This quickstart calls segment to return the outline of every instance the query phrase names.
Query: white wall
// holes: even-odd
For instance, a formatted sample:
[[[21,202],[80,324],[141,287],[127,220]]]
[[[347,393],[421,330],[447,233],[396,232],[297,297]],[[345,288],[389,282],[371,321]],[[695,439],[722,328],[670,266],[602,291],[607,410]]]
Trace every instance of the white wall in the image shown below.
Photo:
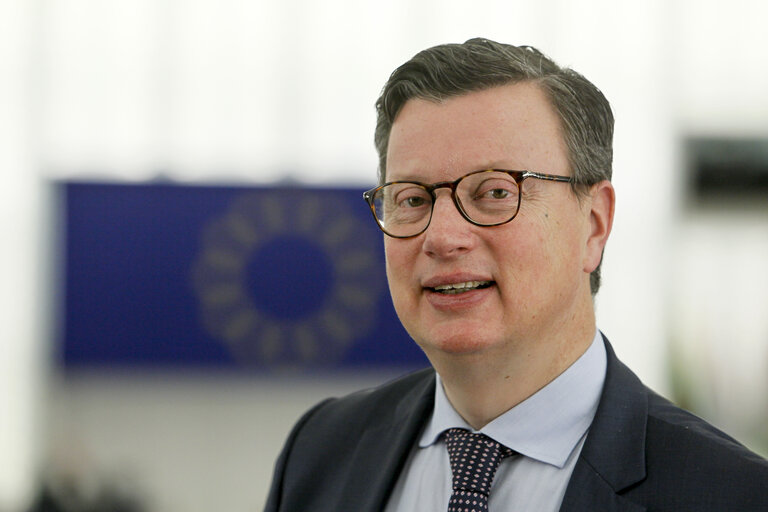
[[[255,510],[266,487],[266,475],[287,427],[314,398],[357,386],[362,381],[313,383],[311,393],[302,388],[280,391],[273,383],[154,378],[144,381],[130,378],[66,380],[48,373],[45,361],[50,275],[46,265],[50,245],[44,189],[46,180],[69,177],[145,180],[160,174],[183,181],[242,181],[260,184],[290,176],[309,182],[366,184],[374,182],[376,159],[372,144],[373,102],[391,70],[425,46],[481,35],[512,43],[531,44],[580,71],[603,89],[616,110],[615,171],[618,205],[614,234],[606,253],[603,289],[598,298],[599,322],[621,356],[651,386],[668,393],[666,348],[676,305],[692,303],[688,294],[702,294],[689,284],[708,278],[698,248],[726,232],[731,234],[712,257],[751,266],[762,261],[744,256],[761,249],[764,219],[748,220],[758,228],[741,237],[723,225],[700,222],[682,209],[677,137],[686,133],[768,134],[768,67],[763,55],[768,37],[761,24],[768,12],[762,1],[701,2],[692,0],[629,2],[603,0],[481,1],[468,4],[460,1],[289,1],[65,0],[57,2],[0,2],[0,141],[2,234],[0,306],[0,403],[4,412],[0,440],[0,509],[19,507],[32,491],[34,469],[62,445],[80,447],[95,464],[80,464],[80,470],[134,471],[158,511],[212,510],[216,499],[221,510]],[[752,313],[737,323],[725,317],[710,331],[734,333],[745,359],[759,359],[768,344],[758,318]],[[726,290],[713,284],[721,303],[734,305],[746,276]],[[133,420],[146,412],[142,433],[156,441],[147,445],[129,437]],[[207,460],[221,472],[222,480],[202,478],[200,463]],[[221,437],[238,440],[243,450],[219,449]],[[745,384],[765,395],[768,385],[745,378]],[[766,282],[765,271],[757,269],[750,282]],[[693,308],[686,318],[697,318],[702,310]],[[48,389],[48,402],[40,401],[41,389]],[[718,304],[699,301],[703,310]]]
[[[667,352],[677,356],[676,367],[691,389],[682,391],[696,411],[764,454],[768,449],[768,331],[768,197],[763,196],[756,200],[715,203],[701,207],[689,206],[676,197],[670,230],[670,264],[666,269],[666,292],[670,312],[667,316]],[[742,0],[733,3],[713,2],[699,9],[694,2],[676,2],[672,12],[675,22],[673,26],[672,63],[676,71],[670,89],[674,135],[709,135],[768,139],[768,61],[763,54],[768,46],[768,33],[762,27],[768,7],[758,0]]]
[[[32,123],[29,115],[32,109],[33,94],[31,90],[32,64],[29,58],[34,52],[34,41],[28,35],[33,22],[32,10],[23,4],[0,2],[0,181],[0,234],[2,238],[0,254],[0,374],[0,452],[5,462],[0,470],[0,510],[4,510],[28,499],[42,432],[40,421],[41,390],[44,380],[42,341],[46,335],[40,316],[48,312],[40,306],[42,280],[46,277],[43,269],[42,238],[46,232],[42,222],[40,175],[34,165],[35,161]]]

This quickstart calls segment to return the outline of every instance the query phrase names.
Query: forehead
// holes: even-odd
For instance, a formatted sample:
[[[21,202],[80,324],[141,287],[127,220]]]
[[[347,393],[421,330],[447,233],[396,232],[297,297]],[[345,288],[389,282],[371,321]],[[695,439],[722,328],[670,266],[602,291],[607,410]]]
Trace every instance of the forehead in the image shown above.
[[[567,154],[559,118],[546,95],[537,84],[524,82],[465,94],[439,102],[414,98],[405,104],[392,125],[387,156],[387,180],[410,178],[449,179],[477,169],[494,167],[545,172],[567,172]]]

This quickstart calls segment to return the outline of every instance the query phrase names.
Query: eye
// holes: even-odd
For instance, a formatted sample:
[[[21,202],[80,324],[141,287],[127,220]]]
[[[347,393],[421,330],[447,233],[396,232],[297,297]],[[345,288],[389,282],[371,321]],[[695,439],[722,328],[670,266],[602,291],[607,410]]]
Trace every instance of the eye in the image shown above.
[[[402,208],[406,209],[411,208],[419,208],[429,204],[431,199],[428,193],[421,187],[412,186],[397,192],[394,202],[397,208]]]
[[[507,198],[511,191],[505,189],[496,188],[488,191],[484,195],[494,199],[502,199]]]
[[[508,199],[512,197],[516,198],[518,193],[517,184],[512,180],[494,178],[485,180],[478,185],[472,197],[476,200],[501,200]]]
[[[401,205],[405,207],[417,207],[422,206],[425,202],[424,197],[418,196],[412,196],[406,198],[402,201]]]

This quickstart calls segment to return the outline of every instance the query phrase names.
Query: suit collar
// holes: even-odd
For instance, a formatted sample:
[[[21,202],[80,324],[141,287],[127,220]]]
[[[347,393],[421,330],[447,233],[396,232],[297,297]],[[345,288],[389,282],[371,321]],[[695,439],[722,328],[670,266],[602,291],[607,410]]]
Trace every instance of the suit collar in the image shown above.
[[[354,454],[350,461],[350,467],[357,468],[345,485],[348,509],[363,512],[377,512],[384,509],[390,494],[433,407],[435,380],[435,374],[431,368],[418,373],[415,385],[405,392],[396,407],[388,414],[382,410],[383,416],[377,421],[375,426],[365,431],[357,442]]]
[[[635,375],[618,360],[609,342],[605,338],[605,343],[608,360],[605,384],[597,412],[566,492],[561,511],[590,510],[624,510],[641,511],[645,509],[627,501],[618,494],[646,477],[645,445],[648,408],[647,390]]]
[[[607,367],[605,384],[598,409],[570,481],[560,511],[567,512],[599,510],[607,512],[642,512],[646,509],[622,497],[621,492],[645,478],[645,460],[646,426],[648,407],[646,389],[635,375],[618,360],[610,344],[606,338]],[[394,408],[381,410],[382,417],[361,435],[350,461],[350,467],[357,468],[345,485],[345,495],[351,511],[370,512],[384,510],[388,498],[433,407],[435,375],[433,370],[429,369],[418,373],[412,383]]]

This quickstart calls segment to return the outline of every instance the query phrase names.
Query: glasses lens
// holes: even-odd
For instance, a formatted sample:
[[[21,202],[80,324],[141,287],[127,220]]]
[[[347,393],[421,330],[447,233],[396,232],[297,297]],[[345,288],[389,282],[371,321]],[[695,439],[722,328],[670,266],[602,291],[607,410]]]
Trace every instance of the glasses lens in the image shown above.
[[[380,188],[375,193],[373,198],[374,210],[378,221],[382,229],[387,233],[396,237],[404,237],[416,235],[426,228],[430,219],[432,208],[432,197],[424,187],[418,184],[407,183],[393,183]]]
[[[520,194],[518,184],[509,174],[495,171],[484,171],[466,176],[458,185],[456,191],[457,198],[468,217],[475,223],[483,225],[494,225],[503,223],[508,221],[516,215],[519,205]]]

